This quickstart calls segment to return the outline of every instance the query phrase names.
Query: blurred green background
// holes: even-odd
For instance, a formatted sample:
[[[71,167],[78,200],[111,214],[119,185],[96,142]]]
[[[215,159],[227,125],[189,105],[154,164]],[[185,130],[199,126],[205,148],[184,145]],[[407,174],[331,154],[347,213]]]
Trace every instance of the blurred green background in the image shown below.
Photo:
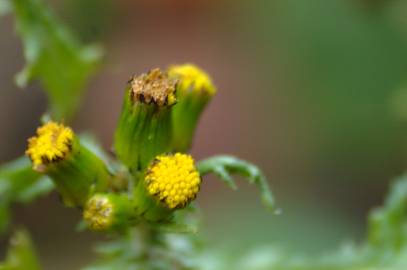
[[[282,213],[276,217],[262,208],[255,189],[242,182],[239,192],[231,191],[213,178],[206,179],[199,198],[203,214],[202,235],[206,237],[209,246],[228,249],[231,254],[238,255],[254,246],[273,244],[298,252],[312,254],[327,251],[350,239],[363,239],[367,211],[381,203],[391,178],[403,173],[407,152],[407,0],[255,0],[249,1],[239,0],[136,0],[55,0],[48,1],[60,18],[85,42],[99,42],[105,47],[106,57],[100,72],[92,78],[84,103],[74,122],[75,131],[90,130],[99,136],[106,148],[110,148],[113,133],[121,106],[123,88],[129,77],[155,67],[165,67],[174,63],[192,62],[206,69],[220,90],[202,118],[192,153],[198,158],[220,153],[234,154],[259,164],[266,172]],[[24,90],[17,89],[12,78],[24,65],[21,43],[15,34],[12,15],[0,17],[0,162],[5,162],[21,155],[25,150],[27,138],[33,134],[46,105],[46,98],[36,82]],[[76,269],[92,260],[91,246],[94,240],[101,240],[98,234],[73,232],[79,214],[62,206],[56,195],[52,195],[29,206],[15,206],[14,226],[24,225],[31,231],[45,269]],[[8,237],[0,238],[0,250],[3,255]]]

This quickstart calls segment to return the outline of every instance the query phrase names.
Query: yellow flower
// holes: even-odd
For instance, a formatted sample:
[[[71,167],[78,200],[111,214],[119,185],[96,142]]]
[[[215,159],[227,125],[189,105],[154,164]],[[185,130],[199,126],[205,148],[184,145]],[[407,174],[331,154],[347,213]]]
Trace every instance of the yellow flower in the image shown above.
[[[74,133],[70,128],[64,126],[64,125],[53,122],[48,122],[42,126],[37,129],[36,135],[28,140],[28,149],[26,150],[26,154],[32,161],[34,170],[41,170],[44,165],[64,159],[71,151]]]
[[[93,195],[86,204],[85,209],[83,213],[83,217],[84,219],[92,230],[104,230],[110,227],[113,222],[113,218],[114,206],[109,197],[102,195]]]
[[[195,167],[193,158],[189,155],[178,153],[174,155],[164,155],[158,156],[148,169],[145,179],[148,193],[164,203],[170,209],[185,207],[189,202],[195,199],[200,187],[201,180],[198,172]]]
[[[178,89],[183,92],[193,91],[198,92],[205,92],[211,96],[216,93],[216,88],[213,83],[209,75],[201,69],[196,66],[192,64],[186,64],[182,65],[178,65],[172,66],[168,69],[169,76],[179,79],[178,85]]]
[[[129,199],[127,194],[99,193],[92,196],[85,205],[83,214],[83,218],[91,230],[100,231],[122,230],[137,221],[132,204],[132,201]]]

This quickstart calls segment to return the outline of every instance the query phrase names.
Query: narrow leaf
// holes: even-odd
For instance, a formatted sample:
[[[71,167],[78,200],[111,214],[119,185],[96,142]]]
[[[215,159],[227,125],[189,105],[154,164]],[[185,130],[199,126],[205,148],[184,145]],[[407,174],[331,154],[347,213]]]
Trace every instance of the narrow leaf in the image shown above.
[[[268,183],[266,178],[260,169],[256,166],[246,161],[237,158],[232,156],[223,155],[209,158],[199,162],[197,165],[198,170],[202,176],[211,173],[215,174],[230,187],[233,189],[237,189],[236,184],[232,177],[233,174],[239,175],[245,177],[249,182],[249,183],[257,185],[261,193],[261,197],[263,202],[265,206],[271,209],[275,209],[275,204],[273,196],[269,188]]]

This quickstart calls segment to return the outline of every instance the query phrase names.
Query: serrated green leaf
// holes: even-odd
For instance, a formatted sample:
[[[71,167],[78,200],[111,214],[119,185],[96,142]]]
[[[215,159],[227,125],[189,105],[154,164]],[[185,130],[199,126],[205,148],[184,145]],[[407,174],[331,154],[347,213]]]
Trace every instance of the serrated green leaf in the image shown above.
[[[16,21],[17,31],[23,41],[24,53],[26,64],[25,68],[17,75],[16,80],[17,84],[21,87],[25,87],[30,80],[39,80],[48,96],[52,118],[58,120],[66,120],[72,117],[78,106],[89,77],[95,70],[100,60],[102,54],[100,48],[96,46],[88,46],[84,47],[79,44],[68,30],[53,16],[48,8],[39,0],[12,0],[12,6]]]
[[[266,178],[260,169],[256,166],[246,161],[237,158],[232,156],[222,155],[209,158],[199,162],[196,167],[202,176],[210,173],[214,173],[230,187],[233,189],[237,188],[235,181],[233,179],[232,175],[235,174],[242,176],[250,182],[248,183],[254,184],[258,187],[261,193],[261,197],[263,202],[265,206],[271,209],[275,209],[275,204],[273,196],[270,189]]]
[[[37,257],[30,237],[27,231],[22,230],[18,230],[13,236],[10,242],[10,246],[7,252],[6,258],[4,263],[0,265],[0,270],[39,270],[41,269],[39,261]]]

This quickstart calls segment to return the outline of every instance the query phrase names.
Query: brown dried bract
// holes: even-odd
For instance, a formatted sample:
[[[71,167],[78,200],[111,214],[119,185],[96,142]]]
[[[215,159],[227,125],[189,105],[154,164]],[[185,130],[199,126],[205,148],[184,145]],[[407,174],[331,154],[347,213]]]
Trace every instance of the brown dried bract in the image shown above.
[[[130,81],[131,90],[130,94],[133,101],[134,102],[138,101],[147,104],[153,103],[161,106],[172,105],[175,101],[175,97],[176,81],[169,78],[167,74],[162,72],[160,69],[156,68],[146,73],[134,78]]]

